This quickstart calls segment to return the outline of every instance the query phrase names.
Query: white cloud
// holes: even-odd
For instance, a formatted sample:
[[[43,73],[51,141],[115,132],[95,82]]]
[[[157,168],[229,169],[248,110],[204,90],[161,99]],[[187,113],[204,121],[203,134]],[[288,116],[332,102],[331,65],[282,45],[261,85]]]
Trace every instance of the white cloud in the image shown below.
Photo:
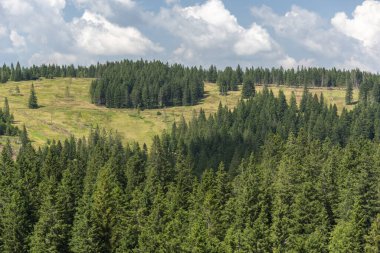
[[[348,38],[351,38],[357,42],[356,45],[355,51],[351,52],[350,57],[346,57],[344,64],[352,68],[357,67],[372,71],[379,71],[378,63],[380,62],[380,1],[370,0],[366,0],[362,4],[357,6],[352,14],[352,18],[350,18],[343,12],[336,13],[334,17],[331,19],[331,23],[335,29]]]
[[[348,36],[356,39],[362,42],[365,47],[379,47],[380,39],[380,2],[372,0],[365,0],[361,5],[357,6],[355,10],[352,15],[353,17],[351,20],[345,13],[341,12],[337,13],[331,21],[332,25],[338,30],[344,34]]]
[[[253,24],[251,28],[248,30],[246,30],[240,34],[238,41],[235,43],[234,48],[235,52],[239,55],[253,55],[261,51],[267,51],[271,49],[271,42],[270,44],[271,39],[270,36],[266,30],[256,24]]]
[[[236,19],[229,11],[225,9],[223,3],[218,0],[209,0],[204,4],[181,8],[180,6],[176,6],[171,9],[163,9],[160,13],[158,19],[158,23],[175,35],[181,38],[190,44],[193,44],[200,48],[207,48],[213,46],[217,46],[231,38],[233,34],[237,34],[238,32],[243,30],[243,28],[239,26]]]
[[[68,54],[63,54],[59,52],[55,52],[50,54],[41,53],[37,53],[33,54],[29,61],[28,60],[29,65],[36,64],[36,65],[47,64],[70,64],[74,63],[78,61],[78,57],[76,55]]]
[[[133,27],[122,27],[112,23],[102,16],[88,11],[86,11],[80,19],[75,19],[72,25],[75,35],[77,46],[87,51],[88,53],[98,55],[124,55],[122,54],[139,55],[152,51],[157,52],[163,51],[161,47],[155,44],[143,35],[140,31]]]
[[[77,7],[80,8],[91,11],[91,12],[98,13],[104,16],[109,17],[114,16],[114,10],[122,5],[123,6],[130,9],[131,8],[135,7],[136,3],[132,0],[73,0]],[[118,6],[114,5],[117,4]]]
[[[165,0],[166,4],[170,5],[173,4],[179,3],[179,0]]]
[[[10,34],[10,36],[9,36],[13,46],[16,48],[21,48],[26,46],[26,43],[24,37],[18,34],[16,31],[12,30]]]
[[[162,9],[154,21],[157,26],[167,29],[172,35],[181,39],[181,46],[175,50],[174,55],[179,56],[181,52],[186,59],[193,58],[197,55],[206,55],[216,57],[230,57],[233,55],[245,56],[267,51],[272,49],[273,43],[272,39],[265,29],[253,22],[251,28],[246,29],[239,24],[237,18],[228,11],[221,0],[207,0],[204,4],[185,7],[176,5],[170,9]]]
[[[66,4],[66,1],[64,0],[34,0],[37,2],[41,4],[42,5],[48,6],[52,8],[57,10],[61,10],[65,8]]]
[[[135,6],[135,2],[131,0],[114,0],[117,2],[129,8],[131,8]]]
[[[0,6],[5,10],[11,15],[15,15],[15,16],[19,15],[23,15],[33,10],[33,8],[27,1],[21,0],[1,0],[0,2]]]
[[[194,53],[191,49],[186,47],[186,46],[182,44],[181,46],[174,50],[173,54],[177,57],[185,57],[185,59],[190,60],[194,59]]]
[[[263,22],[263,24],[273,28],[276,34],[284,38],[289,39],[305,48],[311,52],[323,54],[329,58],[341,53],[341,37],[335,30],[330,27],[328,23],[317,14],[297,6],[292,6],[291,10],[287,12],[282,16],[275,13],[269,7],[264,6],[260,7],[256,7],[252,8],[252,12],[255,17],[260,18]]]
[[[6,36],[7,34],[7,30],[5,26],[0,25],[0,37]]]

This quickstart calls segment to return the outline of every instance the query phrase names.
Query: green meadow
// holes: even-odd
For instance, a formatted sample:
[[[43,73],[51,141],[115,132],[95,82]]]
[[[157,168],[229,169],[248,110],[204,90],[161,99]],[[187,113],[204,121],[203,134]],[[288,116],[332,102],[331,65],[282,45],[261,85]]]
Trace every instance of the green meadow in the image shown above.
[[[91,79],[71,78],[58,78],[53,80],[47,79],[33,81],[36,91],[40,108],[33,110],[27,107],[30,90],[32,81],[18,82],[10,82],[0,85],[0,102],[4,102],[4,97],[8,97],[11,110],[14,115],[16,123],[20,128],[24,123],[28,130],[29,136],[36,146],[42,145],[49,139],[62,140],[72,135],[79,137],[86,136],[95,126],[115,131],[121,136],[125,143],[133,141],[150,144],[153,136],[159,134],[183,116],[189,120],[196,112],[203,108],[207,114],[216,112],[219,103],[226,104],[231,108],[235,106],[240,98],[240,91],[230,92],[228,96],[220,96],[216,84],[205,83],[205,97],[201,103],[195,106],[175,107],[148,110],[126,109],[111,109],[96,106],[90,103],[88,92]],[[323,92],[326,102],[336,104],[340,111],[345,105],[345,89],[336,89],[316,88],[309,91],[319,95]],[[302,95],[302,88],[294,88],[274,86],[270,87],[276,96],[281,88],[289,99],[291,92],[295,92],[298,102]],[[15,94],[15,90],[18,85],[21,94]],[[258,93],[263,87],[256,87]],[[353,96],[357,98],[357,90]],[[4,142],[4,138],[0,142]]]

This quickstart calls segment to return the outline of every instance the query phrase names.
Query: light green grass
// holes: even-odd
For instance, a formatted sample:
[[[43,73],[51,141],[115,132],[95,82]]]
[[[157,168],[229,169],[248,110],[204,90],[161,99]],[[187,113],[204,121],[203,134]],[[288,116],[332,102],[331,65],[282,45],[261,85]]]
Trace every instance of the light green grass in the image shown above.
[[[71,135],[78,137],[87,136],[91,129],[97,125],[103,128],[117,131],[125,142],[136,141],[150,145],[152,137],[171,126],[174,121],[178,121],[182,115],[187,119],[191,118],[194,112],[202,108],[208,113],[216,112],[220,102],[232,108],[236,105],[240,98],[240,91],[231,92],[225,97],[220,96],[216,85],[206,83],[205,87],[206,97],[201,103],[195,106],[174,107],[162,109],[144,110],[139,112],[135,109],[109,109],[91,104],[88,96],[88,92],[91,79],[80,79],[59,78],[51,80],[44,79],[34,82],[39,104],[41,108],[33,110],[27,108],[29,94],[32,81],[21,82],[17,83],[11,82],[0,85],[0,103],[7,96],[17,124],[21,127],[24,123],[35,146],[39,146],[45,143],[47,139],[63,140]],[[339,109],[343,109],[345,90],[312,89],[309,91],[318,93],[323,92],[327,102],[336,103]],[[296,89],[283,87],[286,96],[290,97],[291,91],[295,91],[298,101],[302,94],[302,88]],[[12,96],[11,91],[18,85],[23,96]],[[70,87],[70,97],[65,96],[66,85]],[[280,87],[272,87],[273,92],[277,95]],[[257,87],[258,92],[263,88]],[[157,115],[158,110],[162,115]]]

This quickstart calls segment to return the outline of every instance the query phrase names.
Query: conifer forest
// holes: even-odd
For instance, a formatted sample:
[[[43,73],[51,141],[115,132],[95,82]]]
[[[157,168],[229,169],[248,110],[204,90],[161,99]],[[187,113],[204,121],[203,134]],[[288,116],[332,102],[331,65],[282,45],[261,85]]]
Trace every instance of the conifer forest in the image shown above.
[[[216,113],[206,114],[204,110],[197,111],[191,120],[180,119],[169,129],[154,137],[150,146],[140,143],[123,143],[116,131],[106,131],[99,127],[91,129],[87,137],[79,138],[73,136],[63,141],[51,140],[41,147],[34,145],[25,126],[19,128],[6,98],[0,113],[0,136],[17,136],[20,146],[14,147],[9,141],[1,148],[0,163],[0,252],[38,253],[43,252],[82,253],[99,252],[356,252],[380,253],[380,75],[364,71],[315,68],[284,69],[280,68],[226,68],[218,71],[214,65],[208,68],[171,65],[157,61],[125,61],[83,67],[47,65],[23,68],[18,64],[1,68],[1,80],[6,86],[8,81],[34,80],[40,78],[79,77],[92,78],[88,97],[94,105],[110,108],[157,108],[169,106],[189,106],[199,103],[205,95],[203,88],[204,82],[216,83],[222,95],[228,96],[229,91],[242,89],[242,98],[234,109],[220,104]],[[310,89],[317,86],[343,88],[346,92],[346,104],[355,104],[352,110],[338,111],[336,105],[326,102],[323,95],[312,95]],[[275,95],[269,85],[294,86],[304,87],[302,98],[298,103],[294,93],[288,99],[282,90]],[[28,106],[38,111],[37,94],[32,86]],[[352,94],[353,89],[359,89],[359,99],[354,101]],[[259,92],[254,88],[259,85],[265,87]]]

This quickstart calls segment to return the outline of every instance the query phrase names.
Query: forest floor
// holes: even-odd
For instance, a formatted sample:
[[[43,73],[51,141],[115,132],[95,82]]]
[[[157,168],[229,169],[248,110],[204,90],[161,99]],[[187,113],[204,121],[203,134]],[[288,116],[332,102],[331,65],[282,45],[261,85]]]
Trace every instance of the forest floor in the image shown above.
[[[78,137],[87,136],[91,129],[97,126],[110,130],[116,130],[125,142],[135,141],[150,144],[153,136],[172,126],[173,122],[179,120],[182,115],[188,120],[203,107],[207,114],[216,112],[220,102],[232,108],[237,104],[240,98],[240,91],[230,92],[228,96],[220,96],[216,84],[205,83],[205,97],[201,103],[195,106],[175,107],[139,111],[135,109],[109,109],[91,104],[88,94],[91,79],[72,78],[59,78],[51,80],[45,79],[33,81],[38,99],[39,109],[31,110],[27,106],[32,81],[18,82],[10,82],[0,85],[0,105],[2,106],[4,97],[8,97],[11,111],[14,115],[16,123],[21,129],[25,123],[30,138],[36,146],[43,145],[47,139],[63,140],[71,135]],[[337,89],[317,88],[309,91],[313,93],[324,93],[325,101],[337,105],[340,112],[345,105],[345,89]],[[277,87],[270,87],[276,96],[281,88],[289,99],[293,90],[299,103],[302,95],[302,88]],[[14,95],[16,86],[20,89],[20,95]],[[0,145],[5,142],[5,138],[0,138]],[[356,100],[358,93],[355,89],[354,97]],[[258,86],[257,91],[263,90]],[[345,106],[349,109],[353,106]]]

